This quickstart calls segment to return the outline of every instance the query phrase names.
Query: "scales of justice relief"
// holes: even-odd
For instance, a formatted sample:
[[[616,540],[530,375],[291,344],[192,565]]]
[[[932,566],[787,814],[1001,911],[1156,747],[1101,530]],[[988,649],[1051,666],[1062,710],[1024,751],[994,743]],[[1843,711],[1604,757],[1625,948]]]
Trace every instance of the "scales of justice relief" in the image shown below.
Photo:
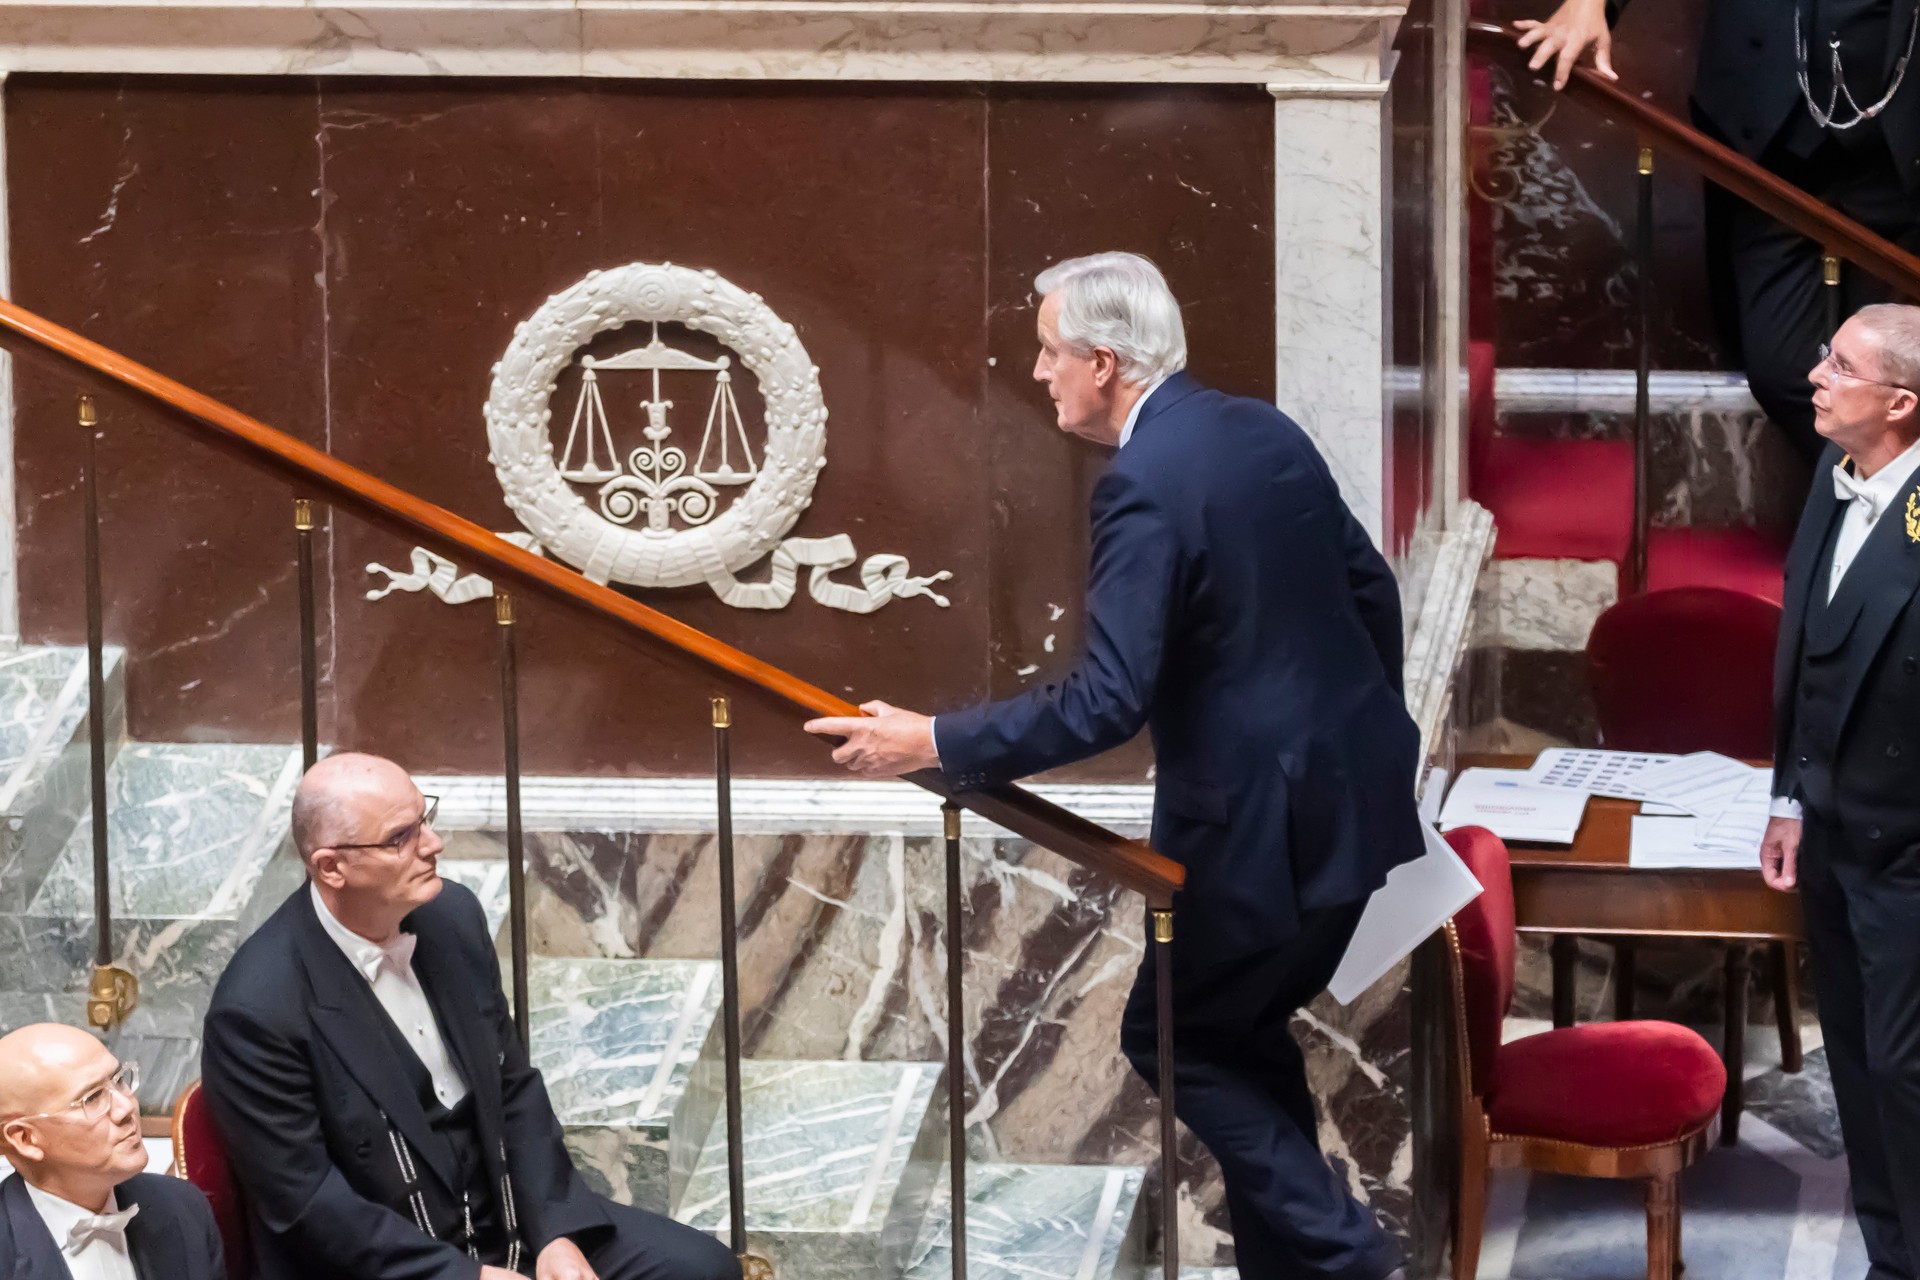
[[[505,540],[564,562],[597,583],[659,588],[707,584],[728,606],[782,609],[796,594],[800,569],[808,569],[808,593],[821,605],[854,613],[870,613],[897,597],[924,596],[945,608],[950,602],[931,587],[951,574],[911,575],[906,558],[883,552],[866,557],[856,586],[830,577],[859,560],[850,536],[787,538],[808,502],[825,457],[826,410],[814,367],[794,330],[762,301],[715,274],[667,264],[638,263],[594,273],[553,297],[519,327],[494,372],[485,414],[491,458],[508,504],[524,529],[498,534]],[[372,563],[367,570],[387,581],[365,593],[373,601],[397,591],[428,591],[451,605],[492,596],[492,582],[423,547],[414,547],[407,572]],[[636,323],[651,326],[647,343],[606,358],[581,357],[580,387],[557,461],[551,433],[552,403],[559,378],[596,334]],[[674,440],[662,372],[710,374],[713,382],[701,440],[692,462]],[[602,375],[638,375],[650,379],[641,443],[622,457],[600,388]],[[765,444],[757,461],[734,391],[735,358],[757,381],[765,406]],[[733,354],[707,360],[661,340],[661,324],[676,324],[708,334]],[[764,580],[737,577],[765,558],[770,561]],[[723,508],[723,490],[740,491]]]

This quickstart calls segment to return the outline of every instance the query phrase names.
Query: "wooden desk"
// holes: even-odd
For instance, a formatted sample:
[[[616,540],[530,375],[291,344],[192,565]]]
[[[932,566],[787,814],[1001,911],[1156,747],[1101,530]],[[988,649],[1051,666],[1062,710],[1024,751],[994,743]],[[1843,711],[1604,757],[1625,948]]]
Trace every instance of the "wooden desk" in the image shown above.
[[[1639,812],[1639,802],[1593,797],[1571,846],[1510,843],[1516,925],[1521,931],[1555,934],[1555,1024],[1571,1023],[1572,937],[1581,934],[1644,938],[1697,938],[1755,943],[1800,942],[1803,929],[1798,896],[1768,889],[1758,871],[1637,869],[1629,867],[1630,819]],[[1736,1140],[1743,1093],[1744,1040],[1750,947],[1734,945],[1726,951],[1727,1013],[1722,1050],[1730,1077],[1721,1133],[1725,1143]],[[1531,755],[1464,755],[1458,766],[1524,769],[1532,763]],[[1791,982],[1790,961],[1776,983]]]

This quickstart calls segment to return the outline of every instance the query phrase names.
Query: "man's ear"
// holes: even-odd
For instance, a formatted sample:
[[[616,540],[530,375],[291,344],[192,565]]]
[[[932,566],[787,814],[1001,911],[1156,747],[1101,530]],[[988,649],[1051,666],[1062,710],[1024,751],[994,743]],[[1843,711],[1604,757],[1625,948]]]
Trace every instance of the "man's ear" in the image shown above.
[[[315,851],[308,860],[307,867],[310,878],[315,882],[331,889],[341,889],[345,883],[341,865],[342,857],[338,851],[326,847]]]
[[[23,1120],[14,1120],[0,1127],[0,1155],[18,1156],[32,1163],[38,1163],[45,1158],[45,1150],[31,1124]]]
[[[1093,377],[1096,387],[1105,390],[1118,379],[1118,358],[1110,348],[1096,347],[1092,351]]]

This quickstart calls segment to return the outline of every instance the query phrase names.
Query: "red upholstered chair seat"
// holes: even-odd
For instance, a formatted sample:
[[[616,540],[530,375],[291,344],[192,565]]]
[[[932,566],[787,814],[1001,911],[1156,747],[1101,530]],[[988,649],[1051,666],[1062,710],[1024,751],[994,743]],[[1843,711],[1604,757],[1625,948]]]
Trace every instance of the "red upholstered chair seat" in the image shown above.
[[[228,1280],[252,1280],[254,1269],[248,1234],[246,1203],[229,1164],[222,1140],[215,1126],[197,1080],[189,1086],[176,1104],[173,1129],[175,1172],[197,1186],[209,1199],[221,1238]]]
[[[1709,1122],[1720,1106],[1727,1080],[1725,1067],[1711,1046],[1691,1029],[1658,1020],[1583,1025],[1532,1035],[1501,1046],[1495,1062],[1493,1090],[1485,1101],[1490,1125],[1495,1134],[1534,1137],[1606,1147],[1640,1146],[1673,1141]]]

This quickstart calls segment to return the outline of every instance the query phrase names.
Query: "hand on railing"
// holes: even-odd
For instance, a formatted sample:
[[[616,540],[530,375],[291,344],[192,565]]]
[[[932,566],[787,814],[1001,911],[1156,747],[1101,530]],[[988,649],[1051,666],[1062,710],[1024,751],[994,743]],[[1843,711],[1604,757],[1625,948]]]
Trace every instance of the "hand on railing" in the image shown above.
[[[833,752],[832,759],[860,777],[893,778],[925,769],[937,769],[940,763],[934,741],[931,718],[876,700],[861,704],[862,717],[827,717],[810,720],[804,726],[807,732],[842,740]]]
[[[1604,0],[1565,0],[1547,21],[1519,20],[1512,25],[1524,32],[1517,42],[1520,48],[1536,50],[1528,63],[1529,69],[1538,71],[1550,61],[1556,61],[1552,85],[1556,91],[1564,89],[1576,64],[1589,58],[1595,69],[1610,80],[1619,80],[1610,63],[1611,33],[1606,18]]]

